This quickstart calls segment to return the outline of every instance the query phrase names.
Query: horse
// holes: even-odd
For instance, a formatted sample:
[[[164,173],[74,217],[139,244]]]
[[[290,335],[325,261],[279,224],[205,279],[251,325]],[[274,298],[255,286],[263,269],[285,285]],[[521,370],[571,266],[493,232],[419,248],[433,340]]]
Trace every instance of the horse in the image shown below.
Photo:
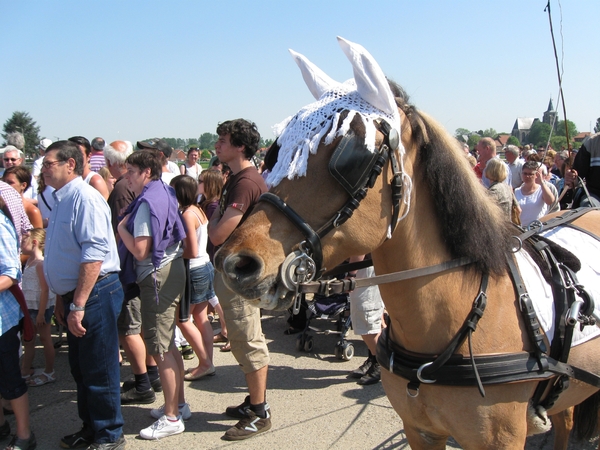
[[[430,355],[432,359],[446,351],[466,322],[477,322],[476,331],[458,343],[451,356],[474,355],[529,354],[535,350],[507,262],[515,247],[515,235],[519,233],[489,198],[467,162],[458,143],[438,122],[412,105],[402,87],[387,79],[373,57],[360,45],[337,38],[353,66],[354,80],[342,84],[335,82],[299,53],[291,52],[317,101],[280,126],[280,135],[264,159],[272,171],[267,180],[271,190],[215,255],[215,264],[230,289],[257,307],[278,310],[289,309],[296,300],[303,281],[310,282],[351,256],[370,253],[377,275],[389,276],[400,273],[418,273],[378,285],[389,317],[386,340],[410,355]],[[421,371],[418,385],[395,373],[398,362],[383,364],[382,382],[389,401],[402,420],[408,442],[413,449],[444,449],[450,435],[465,449],[498,448],[523,448],[528,434],[534,431],[530,402],[540,381],[532,378],[484,385],[484,393],[475,385],[443,385]],[[598,388],[573,378],[546,413],[558,419],[561,412],[598,392]],[[594,338],[571,349],[568,363],[595,374],[600,373],[600,339]],[[578,216],[572,224],[595,235],[600,235],[600,212],[594,211]],[[362,165],[378,166],[371,162],[387,150],[390,157],[380,159],[380,177],[362,173]],[[332,163],[346,158],[345,170],[359,173],[340,177]],[[482,293],[487,300],[484,314],[474,318]],[[303,131],[292,137],[284,132],[294,126]],[[355,189],[356,180],[366,180],[366,189]],[[334,102],[347,95],[355,97],[338,105]],[[379,337],[378,358],[383,363],[379,346],[385,338]],[[363,100],[370,105],[362,106],[353,107]],[[423,267],[437,270],[419,272]]]

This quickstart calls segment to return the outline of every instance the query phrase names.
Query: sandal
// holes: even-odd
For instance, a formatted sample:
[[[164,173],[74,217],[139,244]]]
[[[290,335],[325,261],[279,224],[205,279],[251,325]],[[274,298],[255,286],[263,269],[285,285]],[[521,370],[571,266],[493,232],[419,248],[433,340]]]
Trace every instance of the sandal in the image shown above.
[[[220,331],[219,333],[213,336],[213,343],[216,343],[227,342],[227,336],[224,336]]]
[[[55,370],[50,373],[42,372],[40,374],[36,375],[28,380],[27,384],[31,387],[38,387],[46,384],[51,383],[56,381]]]
[[[222,352],[230,352],[231,350],[231,344],[228,340],[225,345],[219,350]]]

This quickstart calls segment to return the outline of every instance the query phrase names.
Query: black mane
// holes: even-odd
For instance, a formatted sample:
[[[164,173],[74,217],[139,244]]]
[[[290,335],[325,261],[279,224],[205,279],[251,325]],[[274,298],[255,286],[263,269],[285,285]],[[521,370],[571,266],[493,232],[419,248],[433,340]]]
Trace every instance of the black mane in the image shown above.
[[[412,131],[412,138],[418,151],[416,164],[427,183],[444,240],[453,258],[469,257],[475,260],[478,268],[484,272],[501,274],[506,268],[506,254],[510,251],[511,237],[514,233],[514,229],[481,187],[456,140],[445,131],[442,126],[426,115],[417,111],[415,107],[408,103],[408,96],[395,82],[389,82],[397,102],[409,121]]]

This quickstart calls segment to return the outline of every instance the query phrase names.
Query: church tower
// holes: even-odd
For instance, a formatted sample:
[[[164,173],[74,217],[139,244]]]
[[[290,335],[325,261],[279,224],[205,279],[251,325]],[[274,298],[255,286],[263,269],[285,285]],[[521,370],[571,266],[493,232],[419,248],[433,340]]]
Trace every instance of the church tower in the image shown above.
[[[553,125],[554,130],[556,130],[558,118],[557,113],[554,109],[552,98],[550,98],[550,99],[547,111],[543,113],[543,118],[542,122],[548,124],[552,126]]]

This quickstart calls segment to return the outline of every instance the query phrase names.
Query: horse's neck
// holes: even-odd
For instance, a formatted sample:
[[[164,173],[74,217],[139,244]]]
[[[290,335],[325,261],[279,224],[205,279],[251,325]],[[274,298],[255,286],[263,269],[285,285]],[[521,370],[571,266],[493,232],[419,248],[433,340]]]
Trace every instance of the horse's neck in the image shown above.
[[[423,277],[380,286],[382,297],[392,320],[392,333],[395,341],[409,349],[426,353],[437,352],[445,345],[460,326],[469,310],[472,299],[467,298],[475,295],[479,287],[480,279],[472,275],[464,277],[464,267],[433,276]],[[377,275],[429,266],[448,261],[451,257],[443,242],[439,226],[429,202],[419,205],[414,204],[409,215],[399,224],[391,240],[386,241],[380,248],[372,253]],[[467,301],[453,301],[460,298]]]

